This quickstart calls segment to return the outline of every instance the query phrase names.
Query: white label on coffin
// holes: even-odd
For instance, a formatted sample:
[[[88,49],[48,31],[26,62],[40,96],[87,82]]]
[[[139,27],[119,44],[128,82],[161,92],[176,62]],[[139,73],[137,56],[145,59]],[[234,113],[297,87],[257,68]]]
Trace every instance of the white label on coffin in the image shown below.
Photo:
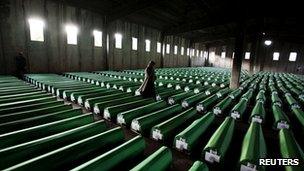
[[[172,86],[172,84],[170,82],[167,86],[167,88],[171,88]]]
[[[222,97],[222,94],[220,93],[216,93],[216,94],[218,98]]]
[[[89,84],[91,82],[89,78],[87,81]]]
[[[113,85],[113,88],[116,89],[117,89],[117,85]]]
[[[131,128],[136,131],[139,131],[140,130],[140,126],[137,120],[133,120],[131,124]]]
[[[80,106],[81,105],[83,104],[83,101],[81,97],[78,97],[77,102]]]
[[[220,157],[221,156],[217,155],[217,152],[212,150],[209,151],[211,152],[207,152],[206,150],[205,155],[205,160],[211,163],[217,162],[218,164],[220,161]]]
[[[94,80],[91,80],[91,84],[95,84]]]
[[[103,116],[105,119],[110,119],[111,117],[109,112],[108,109],[104,109]]]
[[[212,83],[212,87],[215,87],[217,85],[214,83]]]
[[[190,89],[187,85],[184,89],[184,91],[188,92]]]
[[[94,108],[94,113],[99,114],[100,112],[99,108],[96,106]]]
[[[196,110],[199,111],[199,112],[204,110],[204,107],[200,104],[196,106]]]
[[[120,124],[125,124],[125,118],[124,120],[123,115],[118,115],[117,118],[117,123]]]
[[[232,98],[230,99],[235,99],[234,95],[229,95],[228,97]]]
[[[157,129],[153,130],[152,134],[152,138],[156,140],[162,140],[163,136],[161,133],[161,131]]]
[[[176,85],[175,89],[177,90],[181,89],[181,86],[180,85]]]
[[[240,115],[238,111],[234,111],[231,113],[231,117],[235,119],[241,118],[240,117]]]
[[[240,168],[240,171],[257,171],[257,169],[256,165],[252,164],[248,162],[247,165],[248,166],[246,166],[242,164]]]
[[[60,94],[60,93],[59,89],[57,89],[56,94],[58,97]]]
[[[70,97],[71,101],[75,101],[76,100],[74,94],[70,94],[72,95]]]
[[[204,85],[208,85],[209,83],[208,82],[204,82]]]
[[[156,98],[157,102],[158,101],[162,100],[161,96],[159,95],[157,95]]]
[[[285,121],[280,121],[277,125],[277,129],[289,129],[289,124]]]
[[[176,148],[180,150],[185,150],[183,149],[187,150],[188,148],[188,144],[187,144],[185,139],[181,138],[180,139],[175,141],[177,142],[174,144],[176,144]]]
[[[200,92],[199,89],[195,88],[197,89],[194,89],[194,93],[196,94]]]
[[[135,93],[135,95],[138,95],[136,96],[140,95],[140,91],[138,90],[136,90]]]
[[[126,92],[129,92],[127,93],[131,92],[131,90],[129,87]]]
[[[124,90],[122,85],[121,87],[120,85],[119,90],[123,91]]]
[[[187,108],[189,106],[187,102],[185,101],[182,102],[182,107]]]
[[[168,101],[169,104],[172,105],[176,102],[171,98],[169,98]]]
[[[200,84],[201,82],[200,81],[196,81],[196,84]]]
[[[205,93],[206,95],[210,95],[211,94],[210,91],[206,91]]]
[[[256,115],[252,117],[252,122],[262,123],[262,118],[261,120],[260,116]]]
[[[67,99],[67,97],[66,92],[63,92],[63,99]]]
[[[90,105],[88,101],[85,102],[85,107],[86,109],[90,109]]]
[[[219,107],[215,107],[213,110],[213,113],[217,115],[220,114],[221,114],[222,111],[221,110]]]

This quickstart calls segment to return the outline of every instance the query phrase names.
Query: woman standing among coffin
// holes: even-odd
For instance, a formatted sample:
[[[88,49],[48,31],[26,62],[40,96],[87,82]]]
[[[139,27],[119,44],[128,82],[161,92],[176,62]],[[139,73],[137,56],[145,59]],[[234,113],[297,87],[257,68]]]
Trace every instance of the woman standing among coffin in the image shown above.
[[[155,71],[154,69],[155,63],[154,61],[150,61],[147,66],[145,70],[145,78],[142,84],[139,89],[139,90],[141,94],[144,98],[156,98],[156,94],[155,89],[154,82],[156,79]]]

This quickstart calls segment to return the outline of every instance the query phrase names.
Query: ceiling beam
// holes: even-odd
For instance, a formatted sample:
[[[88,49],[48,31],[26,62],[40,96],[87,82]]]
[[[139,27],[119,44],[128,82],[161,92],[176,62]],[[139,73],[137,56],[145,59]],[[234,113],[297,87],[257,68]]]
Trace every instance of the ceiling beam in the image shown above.
[[[152,1],[150,0],[140,0],[142,1],[137,1],[130,3],[128,3],[112,10],[111,9],[111,13],[110,11],[108,15],[109,17],[109,22],[111,22],[118,19],[131,15],[131,14],[139,12],[147,9],[148,8],[156,6],[164,2],[161,0]]]
[[[213,27],[217,26],[222,25],[233,23],[236,22],[230,19],[224,18],[221,19],[217,17],[216,19],[210,19],[204,18],[206,19],[200,19],[202,20],[198,22],[188,23],[183,24],[177,27],[173,27],[167,28],[164,32],[165,35],[173,35],[180,34],[191,31],[200,30],[204,28]]]

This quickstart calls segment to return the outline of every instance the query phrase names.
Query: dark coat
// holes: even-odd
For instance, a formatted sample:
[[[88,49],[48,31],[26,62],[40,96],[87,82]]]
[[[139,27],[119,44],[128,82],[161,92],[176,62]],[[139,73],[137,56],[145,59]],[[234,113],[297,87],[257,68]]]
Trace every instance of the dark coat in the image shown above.
[[[154,82],[156,79],[155,72],[153,68],[151,67],[147,67],[145,70],[145,78],[142,84],[139,89],[140,92],[142,96],[146,98],[151,97],[155,98],[156,94],[155,89]]]

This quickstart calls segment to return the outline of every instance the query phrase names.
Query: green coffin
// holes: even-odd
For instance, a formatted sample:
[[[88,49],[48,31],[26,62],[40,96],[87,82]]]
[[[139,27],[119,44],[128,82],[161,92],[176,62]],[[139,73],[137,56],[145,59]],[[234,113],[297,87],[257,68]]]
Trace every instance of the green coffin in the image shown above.
[[[251,113],[249,120],[249,122],[254,122],[263,123],[265,119],[266,111],[265,113],[264,103],[261,101],[257,101]]]
[[[86,171],[84,170],[91,171],[100,170],[105,171],[112,170],[116,167],[117,167],[123,162],[129,160],[142,154],[146,146],[145,143],[144,138],[140,137],[142,136],[138,136],[134,138],[109,151],[85,163],[71,170],[74,171]]]
[[[0,124],[8,122],[11,122],[19,120],[33,117],[42,115],[64,110],[71,109],[71,106],[66,105],[62,104],[58,105],[45,108],[29,110],[30,111],[25,111],[8,114],[4,115],[0,115]]]
[[[46,108],[49,107],[59,105],[64,103],[61,101],[56,101],[55,99],[53,100],[52,100],[48,102],[38,102],[34,104],[30,104],[22,106],[11,107],[3,109],[0,109],[0,115],[4,114],[17,113],[15,112],[28,111],[34,109]]]
[[[57,134],[39,139],[14,146],[0,150],[0,170],[17,164],[30,159],[46,153],[76,142],[89,137],[93,136],[106,130],[106,125],[104,121],[100,121],[93,123],[82,126]]]
[[[140,163],[129,171],[165,171],[170,167],[172,160],[172,156],[171,152],[169,148],[163,146]]]
[[[197,112],[195,109],[191,108],[187,110],[165,121],[152,127],[151,132],[151,137],[155,140],[167,140],[170,135],[174,134],[174,132],[177,128],[182,127],[183,124],[190,119],[194,117],[197,113]]]
[[[216,115],[222,115],[225,111],[232,103],[233,99],[229,96],[225,98],[213,107],[213,113]]]
[[[122,142],[124,138],[123,132],[121,128],[113,128],[111,130],[97,134],[66,146],[60,148],[42,155],[26,161],[11,167],[9,170],[43,170],[46,168],[49,170],[59,170],[63,168],[70,170],[78,162],[86,160],[88,155],[96,154],[96,151],[104,151],[105,148],[109,148],[115,144]],[[120,153],[120,157],[124,157]]]
[[[122,98],[128,96],[130,97],[131,95],[130,93],[116,92],[106,92],[108,93],[101,95],[103,96],[99,95],[95,96],[95,95],[88,97],[86,96],[85,98],[84,96],[80,98],[82,99],[81,102],[81,103],[85,102],[84,103],[85,108],[89,110],[93,108],[95,103],[99,103],[105,101],[109,101],[107,100]]]
[[[119,104],[123,104],[143,99],[141,96],[132,96],[130,97],[126,96],[128,97],[119,98],[106,101],[101,102],[99,103],[95,103],[94,106],[94,112],[95,114],[99,114],[104,111],[105,108],[110,106],[114,106]]]
[[[151,98],[147,99],[142,99],[126,103],[112,106],[108,107],[105,108],[103,113],[103,117],[106,119],[110,120],[111,119],[116,120],[117,116],[118,113],[134,108],[142,106],[153,103],[155,100]]]
[[[194,105],[201,100],[207,97],[208,96],[204,93],[206,92],[201,92],[203,93],[199,93],[194,95],[187,98],[182,101],[182,106],[185,108],[187,108]]]
[[[0,124],[0,133],[6,133],[10,132],[27,128],[44,124],[72,117],[76,116],[75,113],[76,113],[74,109],[68,109],[66,110],[58,111],[51,113],[46,114],[39,116],[32,117],[15,121],[8,122]]]
[[[133,119],[131,125],[131,129],[135,131],[144,133],[151,129],[151,127],[169,117],[177,113],[182,111],[182,106],[177,104],[154,112],[137,118]]]
[[[274,121],[273,128],[276,129],[289,129],[290,124],[289,124],[290,122],[287,116],[283,111],[280,106],[279,106],[275,104],[273,105],[272,106],[272,112],[274,117]]]
[[[168,98],[168,103],[171,105],[178,103],[179,103],[183,100],[191,96],[193,96],[196,94],[192,92],[183,92],[172,96]]]
[[[195,120],[194,122],[181,132],[175,136],[174,141],[174,147],[179,150],[182,151],[186,151],[191,152],[194,146],[198,143],[199,139],[200,136],[204,134],[204,133],[214,120],[215,119],[215,115],[212,113],[210,112],[200,118]]]
[[[215,131],[205,147],[204,147],[202,155],[205,160],[211,163],[215,162],[219,163],[223,160],[224,160],[225,155],[230,145],[233,136],[235,125],[235,121],[234,119],[230,117],[226,117],[226,118],[216,131]]]
[[[149,104],[139,107],[126,111],[122,112],[117,115],[117,123],[119,124],[123,124],[129,126],[134,118],[139,117],[157,110],[159,110],[163,108],[167,107],[167,105],[165,101],[157,101],[159,102],[154,102],[150,104]]]
[[[297,142],[292,133],[291,130],[287,129],[281,129],[279,132],[280,150],[282,158],[286,158],[299,159],[299,162],[303,164],[304,159],[304,155],[303,150]],[[303,171],[303,166],[285,166],[285,170],[288,171]]]
[[[3,104],[0,104],[0,110],[7,109],[12,109],[26,106],[31,105],[43,103],[56,101],[55,100],[57,99],[54,97],[48,96],[46,97],[45,97],[34,99],[22,101],[15,102]]]
[[[282,101],[279,96],[277,92],[272,92],[271,95],[271,100],[273,105],[277,105],[281,107],[282,105]]]
[[[262,128],[260,124],[256,122],[252,122],[245,136],[243,141],[242,146],[241,154],[239,162],[240,168],[242,170],[248,170],[252,169],[261,170],[265,170],[265,167],[259,166],[259,159],[263,158],[267,158],[266,143],[263,135]]]
[[[205,111],[215,103],[216,103],[216,101],[220,98],[216,95],[217,94],[213,95],[198,103],[196,107],[196,110],[199,112],[201,112]]]
[[[87,124],[92,123],[94,120],[91,113],[90,113],[70,118],[57,121],[37,126],[24,129],[0,135],[0,149],[19,144],[37,139],[48,136],[75,128]],[[78,110],[74,112],[76,112],[77,115],[79,112],[79,110]]]
[[[204,163],[200,161],[198,161],[194,162],[194,163],[188,171],[209,171],[209,170],[208,166]]]
[[[230,113],[231,117],[235,119],[241,119],[243,117],[244,113],[245,112],[247,107],[248,101],[246,98],[241,98],[239,102],[233,107]]]
[[[302,126],[303,128],[304,126],[304,113],[302,109],[298,108],[292,108],[293,115],[294,113],[296,117]]]
[[[234,100],[235,99],[239,97],[241,95],[242,91],[241,89],[237,89],[233,91],[229,94],[229,97]]]

